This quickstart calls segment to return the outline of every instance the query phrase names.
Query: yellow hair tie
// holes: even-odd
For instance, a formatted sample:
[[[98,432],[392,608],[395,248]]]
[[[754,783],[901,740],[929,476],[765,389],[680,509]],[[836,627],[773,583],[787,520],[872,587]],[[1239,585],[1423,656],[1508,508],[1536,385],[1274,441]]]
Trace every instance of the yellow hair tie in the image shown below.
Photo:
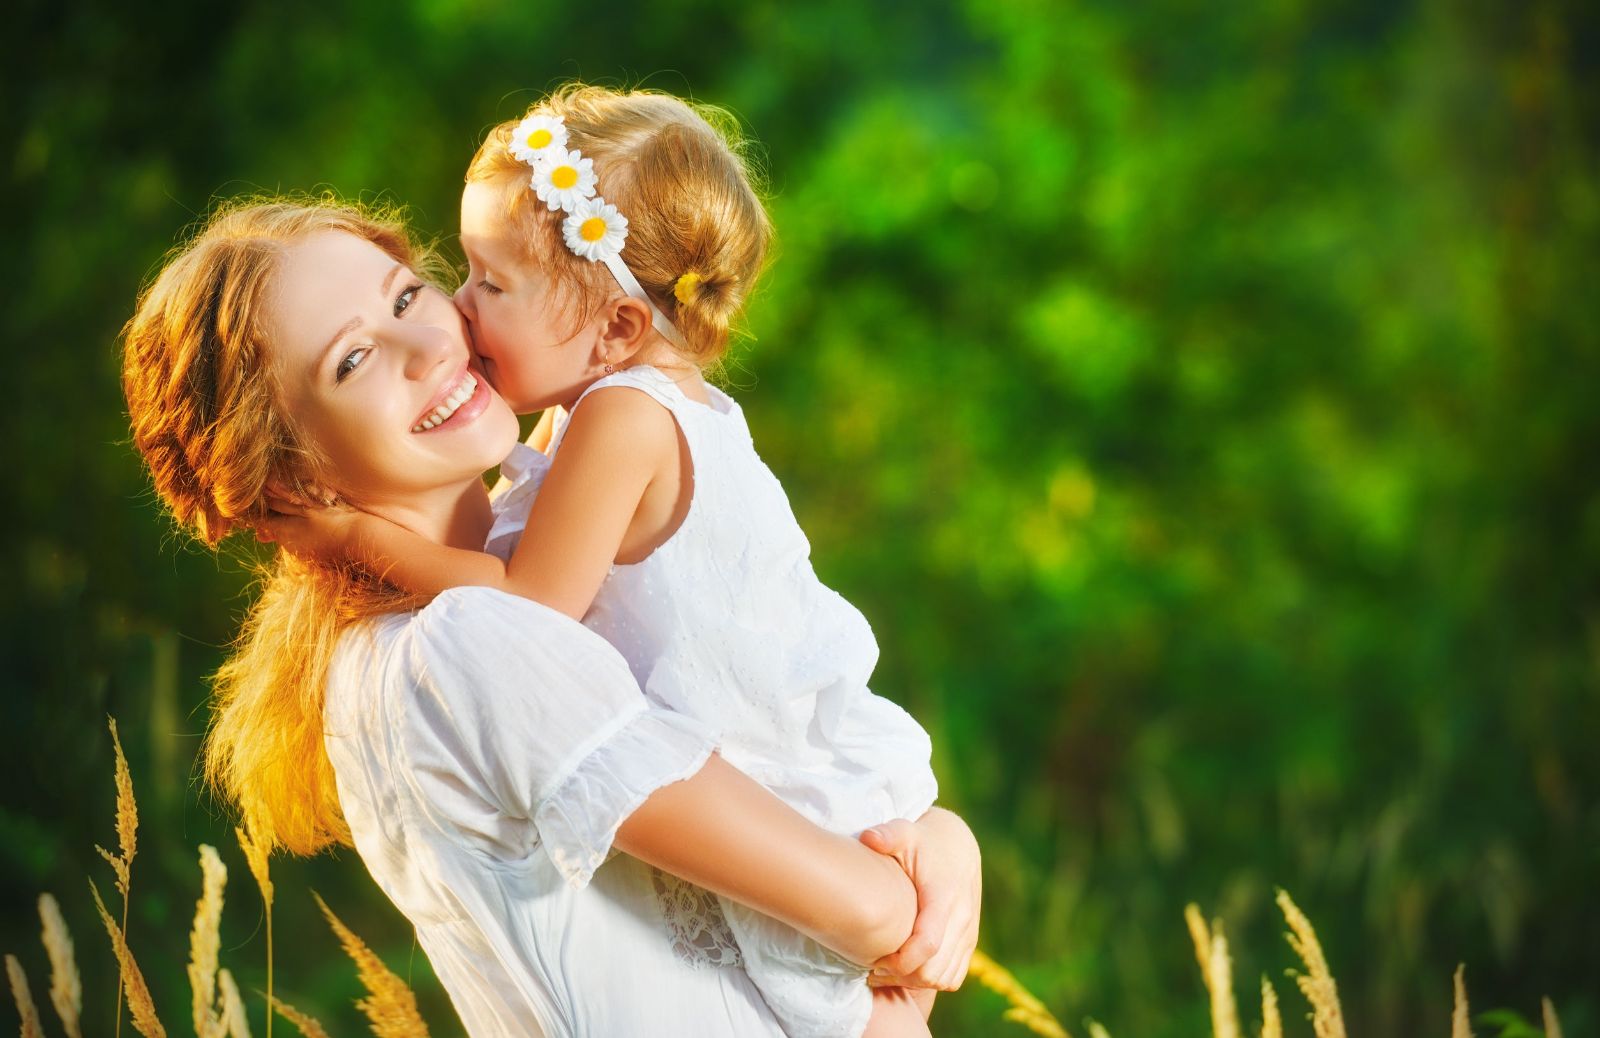
[[[693,302],[694,295],[702,280],[699,274],[691,271],[684,274],[676,281],[674,288],[674,295],[680,304],[688,305]]]

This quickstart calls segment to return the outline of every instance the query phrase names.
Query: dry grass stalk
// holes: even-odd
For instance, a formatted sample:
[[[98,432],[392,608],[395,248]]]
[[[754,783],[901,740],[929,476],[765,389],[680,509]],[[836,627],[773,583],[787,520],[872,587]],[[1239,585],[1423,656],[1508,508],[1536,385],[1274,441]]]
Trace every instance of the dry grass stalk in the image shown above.
[[[115,755],[115,782],[117,789],[116,822],[120,853],[115,857],[97,844],[96,849],[112,866],[116,876],[116,883],[124,901],[120,932],[126,933],[128,918],[132,863],[136,854],[138,817],[131,777],[131,772],[121,745],[115,718],[108,716],[108,727],[112,737]],[[121,1005],[125,979],[119,975],[118,1008],[115,1033],[120,1037]]]
[[[1185,907],[1185,917],[1210,1001],[1214,1038],[1240,1038],[1237,1008],[1231,981],[1231,959],[1219,919],[1209,930],[1197,905],[1191,903]]]
[[[1452,1017],[1452,1038],[1473,1038],[1470,1026],[1468,1004],[1464,982],[1464,964],[1459,964],[1454,976],[1454,1005]]]
[[[1545,1038],[1563,1038],[1561,1027],[1552,1003],[1549,998],[1545,996],[1542,1000],[1542,1009]]]
[[[220,943],[220,922],[227,871],[213,846],[201,844],[199,854],[203,877],[202,894],[198,901],[190,941],[191,958],[186,970],[191,985],[193,1021],[197,1038],[219,1038],[226,1033],[226,1023],[216,1008],[218,1002],[216,984]]]
[[[165,1038],[166,1033],[159,1021],[147,985],[126,943],[125,934],[107,910],[96,886],[91,879],[89,883],[96,907],[111,939],[122,975],[121,988],[131,1012],[135,1029],[146,1038]]]
[[[292,1006],[275,997],[269,997],[269,1005],[298,1028],[304,1038],[330,1038],[324,1027],[313,1018]]]
[[[42,924],[42,940],[51,964],[51,979],[50,998],[68,1038],[81,1038],[80,1018],[82,1002],[81,979],[76,966],[73,943],[56,899],[48,892],[39,897],[38,906]]]
[[[1275,990],[1264,974],[1261,981],[1262,1021],[1261,1038],[1282,1038],[1282,1022]]]
[[[1322,949],[1311,924],[1285,891],[1279,889],[1276,900],[1292,931],[1286,937],[1291,947],[1306,965],[1308,973],[1295,975],[1296,984],[1312,1007],[1314,1030],[1317,1038],[1347,1038],[1335,982],[1328,968]]]
[[[1069,1038],[1068,1033],[1038,999],[1030,992],[1007,970],[981,951],[975,951],[970,962],[968,976],[1005,998],[1010,1005],[1003,1015],[1004,1019],[1020,1024],[1034,1033],[1052,1038]]]
[[[218,970],[217,979],[221,1004],[221,1016],[226,1028],[227,1038],[251,1038],[246,1012],[238,987],[230,971],[225,968]]]
[[[21,1018],[21,1026],[20,1033],[23,1038],[43,1038],[42,1025],[30,991],[25,973],[18,958],[8,953],[5,957],[5,964],[14,998]]]
[[[427,1038],[429,1032],[418,1011],[414,994],[402,980],[385,966],[380,958],[334,914],[320,896],[313,894],[350,958],[356,963],[360,979],[369,993],[369,997],[358,1001],[357,1006],[367,1017],[377,1038]]]
[[[273,944],[272,911],[274,890],[268,866],[269,850],[264,840],[256,839],[254,826],[236,827],[236,835],[246,858],[247,863],[262,895],[265,908],[265,923],[267,954],[266,995],[270,1007],[273,1000]],[[271,1038],[273,1014],[269,1010],[266,1022],[266,1037]]]

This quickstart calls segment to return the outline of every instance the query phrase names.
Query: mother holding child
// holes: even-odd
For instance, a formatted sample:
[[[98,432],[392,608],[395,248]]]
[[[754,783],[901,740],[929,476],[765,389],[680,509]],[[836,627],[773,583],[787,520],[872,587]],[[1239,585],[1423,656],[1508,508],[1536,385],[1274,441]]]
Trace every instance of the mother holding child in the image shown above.
[[[866,686],[878,652],[866,620],[813,574],[807,543],[776,480],[757,456],[738,405],[701,377],[719,359],[764,261],[772,233],[728,116],[666,95],[569,86],[492,131],[467,169],[460,228],[470,272],[451,302],[432,256],[393,218],[340,204],[283,199],[230,206],[216,213],[147,286],[124,333],[124,384],[136,444],[173,516],[211,546],[239,527],[282,546],[216,687],[206,773],[260,837],[293,854],[349,844],[409,921],[472,1036],[924,1036],[934,990],[958,987],[977,939],[978,847],[961,819],[939,808],[923,728]],[[515,412],[545,414],[529,445],[519,444]],[[491,498],[481,475],[499,464],[502,491]]]

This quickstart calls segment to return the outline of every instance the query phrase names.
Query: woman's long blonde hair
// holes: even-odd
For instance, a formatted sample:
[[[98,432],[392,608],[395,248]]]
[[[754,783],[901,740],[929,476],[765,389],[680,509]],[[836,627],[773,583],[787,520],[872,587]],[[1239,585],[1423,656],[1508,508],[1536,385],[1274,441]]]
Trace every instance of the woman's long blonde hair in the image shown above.
[[[562,117],[569,136],[567,147],[592,160],[600,194],[627,218],[629,231],[622,258],[657,307],[671,320],[686,340],[685,358],[702,367],[714,365],[726,353],[732,328],[745,306],[768,257],[772,227],[737,119],[724,109],[645,90],[624,92],[572,82],[534,104],[528,112]],[[585,314],[596,296],[614,291],[617,285],[602,265],[578,258],[562,244],[561,213],[550,211],[529,188],[529,168],[511,150],[518,119],[493,127],[468,166],[466,182],[492,184],[501,191],[508,220],[529,257],[556,275],[556,282]]]
[[[123,385],[134,438],[158,493],[180,526],[214,549],[232,530],[257,526],[268,514],[268,486],[303,491],[323,481],[315,446],[300,441],[280,406],[265,331],[274,273],[286,249],[318,232],[339,231],[365,239],[420,273],[430,270],[433,256],[412,238],[397,213],[325,199],[276,199],[225,204],[174,254],[140,295],[136,312],[123,330]],[[225,665],[215,674],[212,719],[203,751],[205,777],[269,848],[310,855],[335,842],[351,844],[322,737],[327,668],[342,631],[358,620],[414,604],[414,597],[350,567],[310,564],[280,551],[264,574],[264,588],[252,607]]]

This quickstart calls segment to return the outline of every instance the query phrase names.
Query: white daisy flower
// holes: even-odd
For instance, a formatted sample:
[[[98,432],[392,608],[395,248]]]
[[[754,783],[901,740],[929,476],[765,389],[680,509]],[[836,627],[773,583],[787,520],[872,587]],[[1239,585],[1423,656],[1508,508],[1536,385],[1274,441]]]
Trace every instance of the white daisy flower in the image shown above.
[[[614,206],[597,197],[581,200],[572,208],[563,224],[563,232],[566,245],[576,254],[591,261],[601,261],[611,257],[619,256],[627,236],[628,221]]]
[[[535,165],[531,181],[533,189],[541,201],[547,202],[550,210],[570,211],[582,200],[594,196],[597,179],[591,159],[585,158],[577,151],[556,150],[551,148]]]
[[[561,118],[542,114],[532,114],[521,121],[512,134],[511,151],[518,160],[531,164],[552,149],[563,150],[568,140],[567,131]]]

